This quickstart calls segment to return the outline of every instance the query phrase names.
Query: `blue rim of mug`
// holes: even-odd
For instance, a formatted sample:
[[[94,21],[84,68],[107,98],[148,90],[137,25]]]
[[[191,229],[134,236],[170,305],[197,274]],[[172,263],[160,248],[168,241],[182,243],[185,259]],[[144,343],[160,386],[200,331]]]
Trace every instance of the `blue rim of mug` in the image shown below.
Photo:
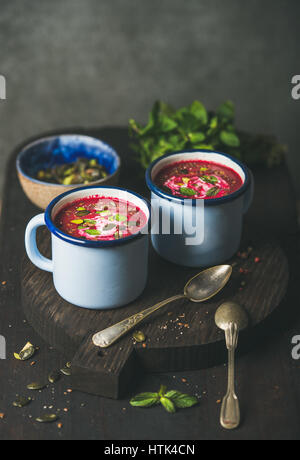
[[[190,198],[185,198],[172,195],[165,192],[155,185],[151,177],[152,169],[153,171],[154,166],[164,159],[171,156],[179,154],[192,153],[205,153],[218,154],[225,157],[229,159],[238,165],[243,171],[245,175],[245,179],[243,185],[236,191],[228,195],[222,197],[216,198],[211,198],[205,201],[204,199],[205,205],[216,205],[231,201],[237,198],[246,192],[250,185],[250,175],[247,167],[243,163],[229,155],[219,151],[214,150],[198,149],[192,149],[188,150],[183,150],[170,153],[162,156],[152,162],[147,169],[145,176],[147,185],[150,190],[157,195],[162,198],[166,199],[170,201],[175,201],[183,203],[188,201],[192,203],[194,207],[199,200],[200,199]]]
[[[94,186],[80,187],[61,194],[51,201],[45,211],[45,223],[52,234],[64,241],[69,243],[83,247],[97,248],[102,247],[109,247],[122,245],[130,242],[134,239],[146,236],[141,232],[145,227],[150,226],[151,214],[151,207],[149,202],[139,194],[128,189],[112,186],[99,186]],[[62,199],[67,196],[82,191],[89,189],[95,189],[118,190],[125,192],[138,198],[146,204],[149,212],[149,216],[146,224],[141,231],[120,239],[115,240],[103,241],[99,240],[95,241],[86,240],[68,235],[67,233],[61,231],[53,222],[51,215],[53,207]]]

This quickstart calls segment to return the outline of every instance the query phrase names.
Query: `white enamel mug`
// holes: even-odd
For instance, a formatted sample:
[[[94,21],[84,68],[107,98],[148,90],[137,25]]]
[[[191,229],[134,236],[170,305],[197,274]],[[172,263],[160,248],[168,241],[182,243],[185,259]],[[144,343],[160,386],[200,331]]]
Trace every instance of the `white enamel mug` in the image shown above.
[[[30,259],[38,268],[52,273],[55,288],[61,297],[76,306],[93,309],[107,309],[120,307],[134,301],[143,291],[146,284],[148,272],[148,248],[149,244],[148,231],[148,225],[150,217],[150,205],[139,195],[128,190],[115,187],[86,187],[70,191],[60,195],[51,202],[44,213],[36,216],[28,223],[25,235],[25,241],[26,251]],[[137,233],[121,239],[109,241],[90,241],[71,236],[63,232],[55,226],[54,221],[56,215],[67,204],[85,197],[95,196],[115,198],[127,201],[139,207],[145,214],[147,218],[147,225]],[[46,258],[39,252],[36,242],[36,228],[46,225],[51,233],[52,247],[52,260]]]

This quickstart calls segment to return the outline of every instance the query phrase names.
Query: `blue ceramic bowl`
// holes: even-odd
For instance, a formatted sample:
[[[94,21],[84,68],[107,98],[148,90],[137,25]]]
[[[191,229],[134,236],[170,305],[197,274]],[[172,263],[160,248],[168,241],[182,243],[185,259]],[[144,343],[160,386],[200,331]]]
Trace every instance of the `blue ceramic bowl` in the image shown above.
[[[98,139],[88,136],[72,134],[66,134],[47,137],[39,139],[25,146],[18,155],[16,164],[20,182],[24,191],[27,196],[34,204],[43,209],[57,196],[64,192],[86,185],[87,184],[74,184],[70,185],[56,184],[49,183],[35,179],[36,175],[39,170],[48,168],[56,164],[66,164],[74,162],[80,157],[91,159],[95,158],[102,165],[106,168],[109,174],[106,178],[92,182],[88,185],[117,185],[119,176],[121,162],[119,156],[112,147]]]
[[[163,258],[180,265],[192,267],[205,267],[220,264],[232,257],[239,248],[242,230],[243,217],[251,204],[254,191],[254,182],[252,174],[246,166],[236,159],[224,153],[206,150],[190,150],[168,154],[154,161],[146,171],[146,181],[151,193],[152,219],[151,236],[153,247]],[[174,162],[195,160],[211,161],[229,167],[238,173],[242,179],[243,185],[235,192],[224,197],[208,199],[184,199],[167,193],[156,186],[155,177],[162,168]]]

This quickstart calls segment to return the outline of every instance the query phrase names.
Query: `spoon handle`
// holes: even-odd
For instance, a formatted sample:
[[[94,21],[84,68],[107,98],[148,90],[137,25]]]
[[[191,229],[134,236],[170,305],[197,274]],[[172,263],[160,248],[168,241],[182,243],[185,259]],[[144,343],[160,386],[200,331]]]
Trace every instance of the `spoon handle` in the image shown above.
[[[228,350],[228,386],[227,393],[223,400],[222,404],[220,420],[221,425],[226,429],[230,430],[234,429],[238,427],[240,423],[240,411],[238,398],[235,392],[235,351],[237,347],[238,338],[239,332],[236,324],[231,322],[229,328],[225,331],[226,337],[226,343]]]
[[[92,339],[94,344],[95,345],[102,348],[107,348],[132,329],[138,324],[153,313],[166,305],[171,302],[186,297],[183,295],[176,295],[142,311],[131,316],[114,325],[107,328],[95,334]]]

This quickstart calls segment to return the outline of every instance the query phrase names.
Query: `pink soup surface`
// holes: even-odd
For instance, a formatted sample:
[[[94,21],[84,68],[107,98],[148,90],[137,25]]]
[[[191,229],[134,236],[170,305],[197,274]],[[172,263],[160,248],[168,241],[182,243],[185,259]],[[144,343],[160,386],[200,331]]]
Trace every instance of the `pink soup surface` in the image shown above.
[[[54,220],[55,225],[63,232],[71,236],[87,240],[100,240],[108,241],[126,237],[139,232],[147,223],[147,218],[144,212],[137,206],[130,202],[112,197],[103,197],[95,195],[91,197],[85,197],[68,204],[59,211]]]
[[[184,161],[175,162],[164,167],[156,176],[154,180],[155,184],[161,189],[167,193],[176,196],[184,198],[209,199],[222,197],[230,194],[238,190],[244,184],[239,174],[229,167],[217,163],[199,160]]]

